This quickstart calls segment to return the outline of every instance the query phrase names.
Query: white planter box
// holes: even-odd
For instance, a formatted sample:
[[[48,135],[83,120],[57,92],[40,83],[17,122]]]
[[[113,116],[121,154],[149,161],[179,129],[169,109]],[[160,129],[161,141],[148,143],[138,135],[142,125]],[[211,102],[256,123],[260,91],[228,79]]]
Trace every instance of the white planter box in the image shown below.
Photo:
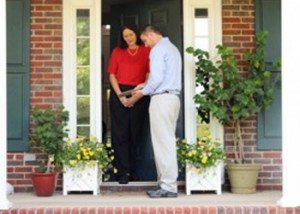
[[[80,166],[78,167],[74,167],[64,166],[63,181],[63,195],[67,195],[69,191],[92,191],[94,196],[101,192],[100,191],[100,185],[102,181],[102,179],[100,171],[99,171],[97,162],[93,162],[95,163],[91,163],[84,167]]]
[[[215,191],[219,196],[221,193],[222,174],[222,170],[223,164],[218,164],[217,166],[211,167],[202,171],[199,174],[196,169],[196,168],[191,165],[188,164],[186,167],[186,194],[189,195],[191,194],[191,191]]]

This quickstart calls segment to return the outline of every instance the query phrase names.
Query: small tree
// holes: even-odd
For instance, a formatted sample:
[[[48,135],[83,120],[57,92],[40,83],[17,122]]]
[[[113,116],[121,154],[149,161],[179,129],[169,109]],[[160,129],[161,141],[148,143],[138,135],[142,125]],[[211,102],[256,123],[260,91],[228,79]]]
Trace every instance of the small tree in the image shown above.
[[[51,169],[51,164],[57,165],[61,165],[59,158],[60,154],[63,150],[63,145],[67,136],[68,138],[68,131],[66,128],[69,116],[68,117],[68,112],[63,109],[63,107],[60,107],[56,109],[43,109],[33,108],[33,120],[35,124],[31,137],[33,143],[40,148],[44,153],[48,155],[47,166],[45,170],[48,173]]]
[[[197,105],[198,114],[204,122],[208,122],[210,113],[215,117],[223,124],[233,120],[235,130],[234,141],[234,149],[235,161],[238,163],[244,163],[244,143],[241,132],[240,121],[258,113],[264,108],[270,105],[273,99],[274,90],[279,79],[273,76],[265,62],[265,56],[264,49],[266,42],[267,32],[260,32],[255,39],[256,49],[252,52],[247,52],[243,55],[248,63],[246,67],[247,72],[243,73],[238,68],[237,61],[231,49],[225,46],[217,45],[218,54],[220,55],[220,59],[214,63],[207,52],[200,49],[188,48],[186,51],[196,57],[196,86],[204,87],[202,91],[194,96],[194,100]],[[272,65],[277,68],[280,67],[280,61],[276,61]]]

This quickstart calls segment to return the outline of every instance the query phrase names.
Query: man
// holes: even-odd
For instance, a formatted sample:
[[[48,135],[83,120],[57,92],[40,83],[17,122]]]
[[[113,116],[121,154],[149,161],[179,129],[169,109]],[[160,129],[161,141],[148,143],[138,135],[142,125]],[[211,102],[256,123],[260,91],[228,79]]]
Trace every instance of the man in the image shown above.
[[[182,65],[180,51],[171,43],[167,37],[163,37],[161,32],[155,26],[148,26],[141,32],[141,39],[144,41],[145,45],[151,48],[150,55],[150,76],[143,88],[133,93],[132,100],[132,104],[137,100],[146,95],[150,95],[151,99],[149,109],[151,136],[157,172],[158,182],[158,187],[147,192],[151,198],[164,197],[177,197],[177,184],[178,170],[176,148],[176,139],[175,134],[176,126],[176,122],[178,118],[180,107],[180,101],[179,96],[181,89],[181,75]]]

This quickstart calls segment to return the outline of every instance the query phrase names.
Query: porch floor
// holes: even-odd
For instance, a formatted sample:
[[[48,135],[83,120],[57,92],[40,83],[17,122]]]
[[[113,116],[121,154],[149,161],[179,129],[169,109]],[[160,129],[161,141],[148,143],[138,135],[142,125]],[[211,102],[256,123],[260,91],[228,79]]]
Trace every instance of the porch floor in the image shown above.
[[[13,207],[8,210],[0,210],[0,214],[261,214],[300,214],[300,208],[282,208],[277,205],[278,200],[280,200],[282,193],[279,191],[272,191],[258,192],[254,194],[233,194],[228,192],[224,192],[220,195],[209,193],[195,193],[189,196],[181,192],[178,198],[166,198],[152,199],[147,196],[144,191],[128,192],[108,191],[96,196],[89,194],[70,194],[64,197],[61,192],[57,192],[53,197],[38,197],[33,193],[17,193],[9,196],[8,199],[13,203]]]
[[[51,197],[38,197],[33,193],[18,193],[8,196],[8,198],[13,204],[13,209],[18,208],[37,208],[41,207],[46,208],[62,208],[66,207],[70,208],[75,207],[140,207],[185,207],[206,206],[210,207],[227,206],[241,206],[270,207],[277,206],[277,202],[281,197],[282,193],[279,191],[266,191],[262,192],[258,192],[254,194],[233,194],[228,192],[224,192],[220,195],[216,195],[215,193],[194,193],[191,195],[187,195],[183,193],[180,193],[178,198],[167,198],[151,199],[143,192],[107,192],[94,196],[90,194],[70,194],[64,197],[60,192]]]

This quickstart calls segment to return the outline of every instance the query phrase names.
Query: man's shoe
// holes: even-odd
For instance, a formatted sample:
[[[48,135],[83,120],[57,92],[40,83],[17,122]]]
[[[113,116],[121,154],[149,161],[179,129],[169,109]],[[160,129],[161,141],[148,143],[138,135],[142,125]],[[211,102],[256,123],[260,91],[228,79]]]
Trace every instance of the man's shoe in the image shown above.
[[[161,188],[155,191],[150,192],[149,195],[150,198],[154,198],[169,197],[178,197],[178,194],[173,192],[168,191]]]
[[[160,186],[156,186],[156,187],[150,190],[146,191],[147,195],[149,195],[153,192],[158,190],[162,188]]]

